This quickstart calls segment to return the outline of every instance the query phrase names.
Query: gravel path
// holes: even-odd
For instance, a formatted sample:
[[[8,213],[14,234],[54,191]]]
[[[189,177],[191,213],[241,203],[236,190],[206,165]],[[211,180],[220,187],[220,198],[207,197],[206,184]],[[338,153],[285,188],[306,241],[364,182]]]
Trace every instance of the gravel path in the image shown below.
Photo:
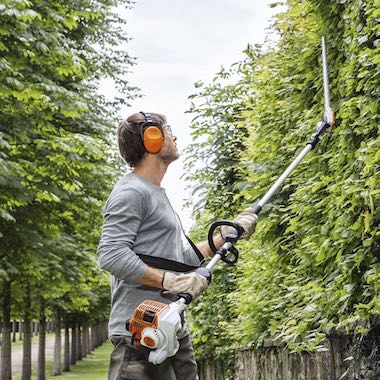
[[[12,376],[16,375],[21,373],[22,367],[23,350],[22,346],[18,343],[16,347],[12,347]],[[47,334],[46,339],[46,360],[53,358],[54,354],[54,334]],[[38,336],[33,338],[32,343],[32,367],[37,367],[38,347]],[[62,351],[63,349],[63,335],[62,337]]]

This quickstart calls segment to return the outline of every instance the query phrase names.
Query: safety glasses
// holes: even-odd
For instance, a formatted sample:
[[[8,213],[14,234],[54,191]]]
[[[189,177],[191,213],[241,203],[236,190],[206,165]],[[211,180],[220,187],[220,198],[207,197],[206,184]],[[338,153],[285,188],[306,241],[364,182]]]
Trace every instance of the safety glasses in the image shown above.
[[[167,132],[168,133],[171,135],[173,135],[172,129],[170,125],[166,125],[163,127]]]

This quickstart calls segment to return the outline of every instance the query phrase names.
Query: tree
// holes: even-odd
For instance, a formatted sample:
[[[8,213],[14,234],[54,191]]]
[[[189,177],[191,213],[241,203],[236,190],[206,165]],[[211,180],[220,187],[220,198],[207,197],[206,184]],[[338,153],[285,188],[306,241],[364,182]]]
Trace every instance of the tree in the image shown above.
[[[57,287],[57,279],[61,280],[61,289],[55,289],[57,298],[64,295],[66,282],[71,280],[77,268],[85,269],[86,264],[94,261],[94,244],[101,220],[100,209],[119,166],[109,156],[110,136],[118,107],[135,94],[135,89],[128,85],[126,75],[133,61],[121,46],[129,40],[122,28],[124,21],[110,10],[121,3],[129,7],[130,1],[107,0],[55,1],[19,1],[1,0],[0,5],[0,48],[2,52],[0,80],[1,85],[0,114],[0,168],[1,172],[0,193],[0,279],[5,289],[9,290],[3,298],[3,323],[6,340],[8,336],[10,291],[10,285],[29,284],[31,292],[31,308],[38,299],[36,289],[42,281]],[[114,81],[123,96],[109,101],[97,94],[100,79],[107,77]],[[10,380],[9,362],[2,360],[1,379]],[[6,345],[2,355],[9,359],[11,345]],[[59,246],[60,250],[54,249],[53,242],[70,242]],[[74,246],[76,253],[63,264]]]

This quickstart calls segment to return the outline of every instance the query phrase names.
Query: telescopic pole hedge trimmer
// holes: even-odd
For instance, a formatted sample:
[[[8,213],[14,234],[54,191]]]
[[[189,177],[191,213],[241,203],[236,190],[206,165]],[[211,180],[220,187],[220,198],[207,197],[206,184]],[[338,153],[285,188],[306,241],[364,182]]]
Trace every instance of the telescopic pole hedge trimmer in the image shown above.
[[[142,302],[136,309],[132,317],[127,323],[127,330],[131,332],[133,341],[137,345],[142,345],[151,349],[149,356],[149,362],[156,364],[162,363],[165,359],[174,355],[178,351],[179,345],[177,335],[182,326],[181,315],[187,304],[191,302],[192,298],[189,294],[179,294],[177,301],[167,304],[149,300]],[[330,131],[334,128],[335,118],[334,112],[331,108],[330,101],[327,58],[325,37],[322,37],[322,54],[324,98],[324,115],[321,122],[317,123],[317,131],[307,143],[305,147],[277,180],[265,195],[256,204],[250,205],[255,214],[259,214],[263,207],[279,188],[285,180],[304,158],[318,143],[323,134]],[[230,221],[221,220],[212,224],[208,233],[208,242],[214,255],[207,265],[196,269],[197,273],[204,276],[210,280],[210,272],[220,260],[231,265],[237,262],[239,254],[237,250],[233,245],[243,233],[242,227]],[[213,240],[214,231],[220,226],[231,226],[237,232],[225,237],[225,244],[217,250]]]

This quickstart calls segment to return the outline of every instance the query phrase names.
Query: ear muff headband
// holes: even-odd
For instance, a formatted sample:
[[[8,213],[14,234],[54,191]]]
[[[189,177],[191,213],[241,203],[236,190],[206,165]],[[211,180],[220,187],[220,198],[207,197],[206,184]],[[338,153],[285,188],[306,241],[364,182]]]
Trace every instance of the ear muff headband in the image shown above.
[[[145,120],[140,126],[141,136],[144,146],[148,153],[157,154],[161,149],[163,144],[164,138],[164,133],[162,128],[159,123],[155,121],[149,113],[139,112],[144,116]]]

